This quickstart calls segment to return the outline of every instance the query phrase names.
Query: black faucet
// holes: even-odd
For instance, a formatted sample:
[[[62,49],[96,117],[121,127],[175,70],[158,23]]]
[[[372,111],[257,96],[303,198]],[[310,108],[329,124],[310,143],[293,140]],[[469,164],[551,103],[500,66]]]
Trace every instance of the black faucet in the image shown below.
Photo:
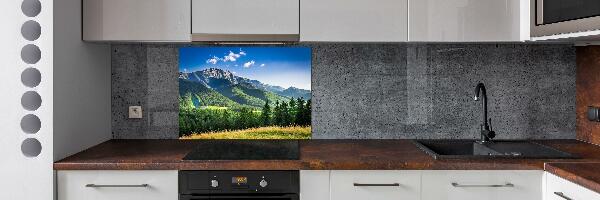
[[[483,124],[480,125],[481,133],[481,139],[480,143],[484,143],[489,142],[495,137],[495,133],[492,129],[491,124],[491,117],[489,120],[489,124],[488,122],[487,101],[487,96],[485,87],[483,83],[478,83],[476,87],[475,92],[474,100],[479,101],[482,97],[483,99],[482,103],[483,111]],[[480,91],[482,96],[480,99]]]

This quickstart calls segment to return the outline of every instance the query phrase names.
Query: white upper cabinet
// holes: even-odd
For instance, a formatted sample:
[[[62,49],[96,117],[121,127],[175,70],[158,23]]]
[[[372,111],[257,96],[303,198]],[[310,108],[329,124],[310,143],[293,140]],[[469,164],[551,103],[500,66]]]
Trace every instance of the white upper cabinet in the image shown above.
[[[530,4],[529,0],[410,0],[409,5],[409,41],[440,42],[475,42],[498,41],[522,41],[530,39],[530,20],[529,16],[530,10]]]
[[[407,41],[408,25],[408,0],[301,0],[300,5],[301,18],[300,21],[300,41],[351,42],[402,42]]]
[[[83,0],[83,39],[87,41],[208,41],[267,41],[336,42],[508,42],[530,40],[530,0],[298,0]]]
[[[299,0],[192,0],[192,40],[197,41],[298,41],[300,13]]]
[[[82,13],[83,21],[83,40],[88,41],[155,41],[159,42],[166,41],[190,41],[191,23],[190,0],[83,0],[83,9]]]

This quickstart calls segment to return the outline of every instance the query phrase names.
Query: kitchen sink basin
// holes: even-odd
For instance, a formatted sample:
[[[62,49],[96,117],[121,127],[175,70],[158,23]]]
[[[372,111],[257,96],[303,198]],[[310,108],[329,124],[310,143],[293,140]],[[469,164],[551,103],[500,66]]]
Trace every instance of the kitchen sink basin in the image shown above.
[[[538,143],[527,141],[519,141],[501,140],[484,143],[479,143],[474,140],[414,140],[414,143],[421,149],[436,159],[452,159],[503,158],[520,158],[543,159],[565,159],[578,158],[571,154]]]

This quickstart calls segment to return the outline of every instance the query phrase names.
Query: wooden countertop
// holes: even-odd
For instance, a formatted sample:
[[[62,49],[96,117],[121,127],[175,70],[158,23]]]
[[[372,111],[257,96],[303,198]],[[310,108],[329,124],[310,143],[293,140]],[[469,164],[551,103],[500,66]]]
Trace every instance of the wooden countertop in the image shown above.
[[[300,160],[276,160],[270,161],[248,160],[239,161],[227,160],[183,161],[182,158],[196,146],[199,140],[110,140],[103,143],[54,163],[54,170],[542,170],[542,169],[597,192],[600,192],[600,174],[596,172],[600,165],[600,146],[595,145],[575,140],[542,140],[538,142],[573,154],[581,159],[481,159],[462,159],[436,160],[415,146],[411,140],[306,140],[300,142]]]
[[[600,193],[600,173],[597,172],[600,167],[600,162],[588,163],[566,163],[547,163],[545,166],[545,170],[560,177],[582,186],[587,188],[593,191]]]
[[[544,170],[544,163],[553,162],[600,162],[600,147],[595,145],[575,140],[545,140],[537,142],[571,153],[582,158],[574,160],[570,159],[554,159],[550,160],[530,159],[466,159],[436,160],[419,149],[409,140],[306,140],[300,142],[300,160],[277,160],[271,161],[245,160],[241,161],[225,160],[185,161],[181,160],[200,141],[194,140],[111,140],[54,163],[54,170],[398,170],[403,169],[426,170]]]

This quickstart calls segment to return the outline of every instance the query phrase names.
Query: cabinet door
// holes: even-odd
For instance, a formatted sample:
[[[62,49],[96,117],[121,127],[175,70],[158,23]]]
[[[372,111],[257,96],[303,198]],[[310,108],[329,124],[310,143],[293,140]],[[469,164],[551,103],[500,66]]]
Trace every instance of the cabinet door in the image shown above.
[[[447,171],[423,171],[422,182],[423,186],[422,200],[505,200],[509,199],[520,200],[542,200],[542,187],[543,171],[519,171],[515,170],[503,171]]]
[[[300,200],[329,200],[330,188],[329,189],[330,183],[330,170],[301,170],[300,173]]]
[[[331,200],[416,200],[420,199],[420,171],[364,171],[362,170],[342,171],[335,170],[331,172]]]
[[[498,41],[518,41],[529,40],[530,21],[529,20],[529,0],[478,0],[474,1],[462,0],[410,0],[409,7],[409,41],[457,42]]]
[[[85,200],[89,199],[98,200],[178,200],[178,175],[177,171],[153,171],[149,170],[139,171],[95,171],[97,170],[87,171],[82,170],[78,171],[57,171],[57,190],[58,200]],[[147,184],[145,187],[141,184]]]
[[[191,24],[190,26],[191,15],[190,0],[83,0],[83,40],[90,41],[190,41]]]
[[[544,200],[563,200],[567,199],[580,200],[600,200],[600,194],[583,187],[552,174],[546,172],[546,188],[544,194]]]
[[[300,25],[301,23],[300,38],[301,41],[350,42],[398,42],[407,41],[408,0],[301,0],[301,16]]]
[[[299,0],[192,0],[192,26],[193,40],[198,41],[218,41],[223,40],[227,41],[252,40],[275,41],[287,37],[295,37],[298,41],[299,27]]]

